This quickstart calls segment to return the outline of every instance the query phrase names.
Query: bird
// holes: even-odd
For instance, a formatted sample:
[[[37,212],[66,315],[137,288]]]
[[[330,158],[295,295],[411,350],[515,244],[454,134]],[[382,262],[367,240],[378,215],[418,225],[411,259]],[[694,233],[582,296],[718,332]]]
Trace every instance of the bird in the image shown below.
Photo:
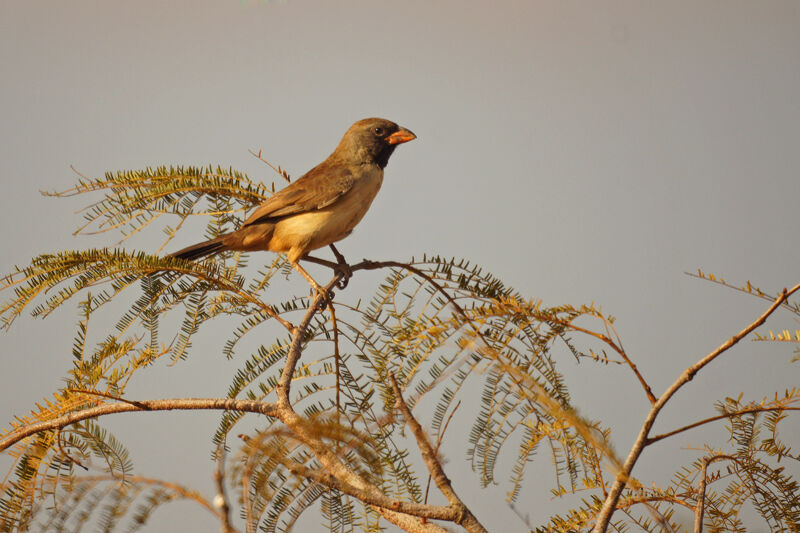
[[[269,251],[286,253],[291,266],[302,275],[315,290],[325,296],[323,289],[298,262],[311,251],[331,244],[340,264],[344,261],[332,244],[348,236],[365,215],[382,185],[385,167],[397,146],[415,139],[415,134],[391,121],[380,118],[366,118],[356,122],[347,130],[335,150],[321,163],[270,197],[255,210],[237,230],[174,252],[169,257],[192,260],[226,251]]]

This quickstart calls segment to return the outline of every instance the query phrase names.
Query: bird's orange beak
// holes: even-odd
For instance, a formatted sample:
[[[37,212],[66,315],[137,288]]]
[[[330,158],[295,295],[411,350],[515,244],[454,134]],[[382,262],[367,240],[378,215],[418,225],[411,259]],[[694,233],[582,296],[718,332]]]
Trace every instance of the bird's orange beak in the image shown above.
[[[415,139],[416,135],[403,127],[396,132],[390,135],[387,139],[389,144],[394,145],[404,143]]]

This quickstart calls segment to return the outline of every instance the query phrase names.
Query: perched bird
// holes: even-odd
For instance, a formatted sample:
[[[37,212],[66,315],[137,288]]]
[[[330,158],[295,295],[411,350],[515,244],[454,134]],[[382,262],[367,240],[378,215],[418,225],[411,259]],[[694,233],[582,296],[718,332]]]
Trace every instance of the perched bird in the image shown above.
[[[398,144],[407,142],[417,138],[412,132],[390,121],[379,118],[367,118],[354,123],[345,134],[337,147],[328,158],[295,181],[269,198],[252,213],[238,230],[175,252],[170,256],[191,260],[223,251],[253,251],[264,250],[287,253],[290,263],[317,291],[321,291],[319,284],[300,266],[299,261],[311,251],[334,243],[348,236],[363,217],[381,187],[385,167]]]

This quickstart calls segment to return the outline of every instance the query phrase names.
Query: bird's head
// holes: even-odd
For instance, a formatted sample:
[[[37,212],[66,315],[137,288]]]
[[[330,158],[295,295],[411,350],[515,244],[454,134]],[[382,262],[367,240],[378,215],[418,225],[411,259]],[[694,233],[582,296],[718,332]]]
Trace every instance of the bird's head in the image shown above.
[[[374,163],[383,168],[387,165],[389,159],[397,145],[413,140],[417,137],[410,131],[388,120],[379,118],[367,118],[354,123],[345,134],[332,156],[348,163]]]

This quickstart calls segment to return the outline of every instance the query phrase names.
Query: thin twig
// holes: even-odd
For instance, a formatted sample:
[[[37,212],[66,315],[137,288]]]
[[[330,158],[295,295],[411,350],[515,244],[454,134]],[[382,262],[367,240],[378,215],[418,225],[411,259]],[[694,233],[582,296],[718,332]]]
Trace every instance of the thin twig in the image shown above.
[[[627,355],[624,349],[607,336],[569,323],[567,326],[571,329],[594,337],[604,342],[622,357],[626,364],[630,367],[642,386],[651,404],[656,403],[656,398],[650,386],[639,371],[637,366]]]
[[[341,411],[340,392],[341,383],[340,382],[340,366],[341,358],[339,346],[339,331],[333,302],[330,302],[328,307],[331,317],[333,332],[334,352],[335,372],[336,376],[335,387],[335,399],[337,422],[339,421],[339,416]]]
[[[733,290],[764,300],[772,302],[777,297],[764,292],[758,288],[751,285],[748,280],[747,287],[740,287],[729,283],[722,279],[715,276],[698,271],[699,273],[684,272],[685,275],[697,279],[714,283]],[[798,314],[798,306],[787,303],[783,303],[781,307],[795,314]]]
[[[63,448],[62,437],[62,430],[58,429],[56,441],[58,449],[62,456],[68,460],[72,463],[87,471],[90,470],[78,460],[71,455]]]
[[[254,156],[261,161],[266,164],[277,173],[282,177],[289,183],[291,182],[291,178],[287,172],[279,166],[277,167],[272,164],[268,161],[262,157],[262,151],[260,148],[257,153],[251,150],[248,150],[250,154]]]
[[[744,409],[730,413],[726,413],[701,420],[674,430],[648,438],[647,441],[648,445],[658,441],[712,422],[720,420],[748,414],[767,412],[800,411],[800,407],[754,407]]]
[[[175,483],[159,479],[140,476],[125,476],[125,482],[129,484],[143,484],[163,487],[173,491],[185,499],[193,501],[208,511],[216,517],[221,519],[221,515],[219,510],[215,509],[211,502],[204,498],[197,492]],[[73,482],[76,484],[82,482],[92,483],[104,481],[110,481],[121,482],[120,476],[115,475],[102,475],[98,476],[77,476]]]
[[[469,319],[463,308],[456,302],[454,298],[447,293],[442,285],[420,269],[409,264],[395,261],[379,261],[365,260],[350,267],[353,272],[360,270],[374,270],[389,267],[401,268],[409,271],[423,278],[435,288],[439,293],[443,295],[456,310],[461,317],[469,321]]]
[[[291,403],[289,398],[291,383],[296,366],[302,353],[302,345],[306,335],[308,327],[317,312],[325,301],[326,295],[337,282],[341,275],[337,274],[333,278],[323,289],[323,291],[316,293],[307,311],[302,320],[292,332],[292,339],[285,364],[278,382],[276,388],[278,399],[278,406],[283,409],[291,409]]]
[[[147,407],[140,402],[123,398],[119,396],[99,391],[84,389],[72,388],[68,388],[67,391],[76,394],[84,394],[90,396],[96,396],[126,403],[139,408],[143,410],[147,410]]]
[[[435,446],[434,454],[438,456],[438,453],[445,433],[453,416],[462,403],[460,399],[450,413],[442,429],[437,438],[436,448]],[[430,474],[429,474],[426,486],[424,501],[424,504],[428,502],[429,491],[432,478]]]
[[[236,531],[233,527],[230,521],[230,508],[227,497],[225,488],[224,469],[225,454],[224,450],[224,446],[220,445],[217,449],[216,458],[216,465],[214,473],[214,478],[217,489],[217,494],[214,501],[215,505],[220,509],[220,517],[222,524],[222,533],[233,533]]]

